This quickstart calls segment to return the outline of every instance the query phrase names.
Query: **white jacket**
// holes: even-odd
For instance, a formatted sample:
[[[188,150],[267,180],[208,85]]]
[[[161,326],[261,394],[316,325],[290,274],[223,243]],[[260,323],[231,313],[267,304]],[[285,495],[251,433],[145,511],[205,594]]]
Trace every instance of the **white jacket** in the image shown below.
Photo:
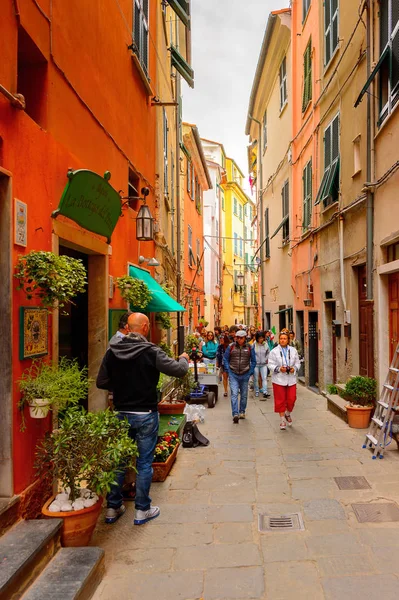
[[[297,350],[291,346],[287,346],[287,362],[289,366],[294,368],[296,372],[288,374],[280,371],[280,366],[286,366],[283,352],[280,346],[280,344],[271,350],[268,360],[268,368],[270,369],[273,383],[283,386],[291,386],[297,384],[297,377],[300,367],[300,362]]]

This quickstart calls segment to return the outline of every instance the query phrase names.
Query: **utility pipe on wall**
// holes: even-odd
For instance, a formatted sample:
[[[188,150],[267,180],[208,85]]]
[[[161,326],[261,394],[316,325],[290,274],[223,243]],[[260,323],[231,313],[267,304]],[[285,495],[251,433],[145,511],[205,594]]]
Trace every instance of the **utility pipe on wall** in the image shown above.
[[[373,300],[373,279],[374,239],[374,193],[369,187],[367,190],[366,213],[366,282],[367,300]],[[371,119],[372,111],[372,102],[374,102],[374,94],[367,94],[367,156],[366,173],[367,181],[372,181],[372,154],[373,124]],[[372,21],[371,17],[371,13],[373,6],[372,0],[368,0],[367,5],[367,19],[366,34],[367,56],[367,80],[371,72],[371,25]],[[374,92],[374,84],[372,83],[372,92]]]
[[[339,252],[340,272],[341,294],[342,301],[343,305],[343,310],[345,311],[347,310],[346,299],[345,279],[344,266],[344,219],[342,215],[340,215],[338,224],[339,230]]]

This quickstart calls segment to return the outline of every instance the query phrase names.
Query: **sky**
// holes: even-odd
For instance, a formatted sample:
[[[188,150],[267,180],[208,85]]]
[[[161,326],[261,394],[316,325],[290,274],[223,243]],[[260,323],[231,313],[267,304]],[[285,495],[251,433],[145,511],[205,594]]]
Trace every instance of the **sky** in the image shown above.
[[[191,0],[192,43],[192,65],[195,75],[195,89],[191,89],[182,81],[183,103],[183,121],[196,124],[201,137],[217,141],[223,144],[228,157],[233,158],[246,176],[248,171],[246,149],[249,138],[244,135],[250,94],[263,38],[268,18],[271,11],[290,6],[288,0]]]

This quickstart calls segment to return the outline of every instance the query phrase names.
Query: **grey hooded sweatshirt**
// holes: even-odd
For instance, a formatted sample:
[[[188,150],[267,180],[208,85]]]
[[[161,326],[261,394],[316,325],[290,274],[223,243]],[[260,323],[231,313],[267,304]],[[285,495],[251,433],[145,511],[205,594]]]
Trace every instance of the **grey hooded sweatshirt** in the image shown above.
[[[183,377],[188,370],[188,362],[184,357],[176,360],[170,358],[156,345],[150,342],[143,336],[137,333],[130,333],[122,339],[111,344],[104,357],[98,374],[96,383],[98,388],[113,391],[113,401],[116,411],[138,412],[157,411],[157,386],[160,372],[176,377]]]

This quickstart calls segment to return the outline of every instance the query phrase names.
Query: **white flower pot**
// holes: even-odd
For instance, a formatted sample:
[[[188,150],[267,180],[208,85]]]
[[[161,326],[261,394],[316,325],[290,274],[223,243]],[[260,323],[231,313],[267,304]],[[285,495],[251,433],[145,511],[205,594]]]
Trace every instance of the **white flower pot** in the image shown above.
[[[50,404],[47,399],[34,399],[29,402],[30,417],[38,419],[43,418],[47,416],[50,409]]]

